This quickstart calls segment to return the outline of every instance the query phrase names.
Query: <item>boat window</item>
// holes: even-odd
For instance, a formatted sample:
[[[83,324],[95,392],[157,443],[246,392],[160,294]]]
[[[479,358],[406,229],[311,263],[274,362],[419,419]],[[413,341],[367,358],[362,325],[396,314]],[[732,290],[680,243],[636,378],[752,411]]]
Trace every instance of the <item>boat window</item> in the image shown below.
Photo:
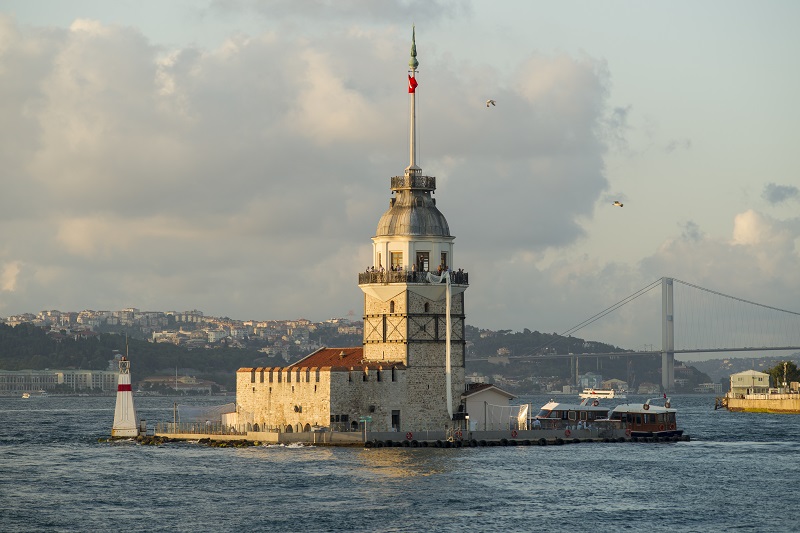
[[[576,414],[578,414],[574,411],[568,411],[568,419],[573,421],[576,420]]]
[[[550,412],[550,411],[542,409],[538,414],[537,417],[542,418],[547,418]]]
[[[638,424],[642,424],[642,419],[640,414],[637,414],[635,418],[635,423]]]

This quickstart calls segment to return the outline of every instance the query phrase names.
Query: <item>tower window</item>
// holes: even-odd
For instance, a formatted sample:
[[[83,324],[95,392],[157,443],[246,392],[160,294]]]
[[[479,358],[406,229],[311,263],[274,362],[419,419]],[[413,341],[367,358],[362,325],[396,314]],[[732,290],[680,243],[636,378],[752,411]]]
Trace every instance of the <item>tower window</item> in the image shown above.
[[[394,313],[395,311],[395,303],[393,300],[390,302],[390,306],[389,311],[390,313]]]
[[[424,312],[427,313],[429,312],[429,304],[430,303],[426,302],[424,304]]]
[[[447,267],[447,254],[446,252],[442,252],[441,255],[441,260],[440,264],[443,270],[444,269]]]
[[[390,252],[390,256],[391,266],[393,270],[398,270],[403,264],[403,252]]]

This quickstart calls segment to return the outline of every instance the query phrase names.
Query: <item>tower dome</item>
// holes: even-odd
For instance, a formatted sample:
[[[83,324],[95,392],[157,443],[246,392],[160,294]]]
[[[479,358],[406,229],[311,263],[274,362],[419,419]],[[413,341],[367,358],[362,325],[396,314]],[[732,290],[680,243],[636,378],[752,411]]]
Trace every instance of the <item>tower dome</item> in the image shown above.
[[[392,189],[397,192],[397,197],[392,199],[390,207],[382,216],[379,221],[376,232],[376,237],[405,236],[424,236],[451,237],[448,223],[444,216],[435,205],[435,201],[431,196],[431,192],[435,186],[435,178],[430,176],[404,176],[392,178]]]

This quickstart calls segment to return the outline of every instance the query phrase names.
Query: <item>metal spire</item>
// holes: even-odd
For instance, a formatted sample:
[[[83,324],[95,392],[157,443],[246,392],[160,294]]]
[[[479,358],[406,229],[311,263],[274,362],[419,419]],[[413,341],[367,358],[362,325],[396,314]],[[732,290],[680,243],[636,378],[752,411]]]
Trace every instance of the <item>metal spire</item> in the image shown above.
[[[409,62],[409,66],[412,70],[412,74],[416,70],[419,65],[419,63],[416,58],[417,55],[415,41],[415,26],[412,26],[412,35],[411,58]]]

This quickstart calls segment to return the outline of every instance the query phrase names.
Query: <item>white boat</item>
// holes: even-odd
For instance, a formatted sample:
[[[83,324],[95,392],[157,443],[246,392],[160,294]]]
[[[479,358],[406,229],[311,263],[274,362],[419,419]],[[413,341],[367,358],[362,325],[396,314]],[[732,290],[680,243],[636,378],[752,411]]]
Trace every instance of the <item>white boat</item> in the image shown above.
[[[589,427],[595,420],[608,418],[610,408],[601,406],[599,400],[587,398],[579,404],[574,404],[551,401],[542,406],[538,414],[531,419],[531,428],[536,429],[562,429],[577,426]]]
[[[24,392],[22,395],[22,399],[29,399],[31,396],[29,392]]]
[[[622,398],[626,398],[626,395],[624,393],[617,391],[613,389],[599,389],[589,388],[583,390],[579,395],[581,399],[592,398],[602,398],[607,399]]]

